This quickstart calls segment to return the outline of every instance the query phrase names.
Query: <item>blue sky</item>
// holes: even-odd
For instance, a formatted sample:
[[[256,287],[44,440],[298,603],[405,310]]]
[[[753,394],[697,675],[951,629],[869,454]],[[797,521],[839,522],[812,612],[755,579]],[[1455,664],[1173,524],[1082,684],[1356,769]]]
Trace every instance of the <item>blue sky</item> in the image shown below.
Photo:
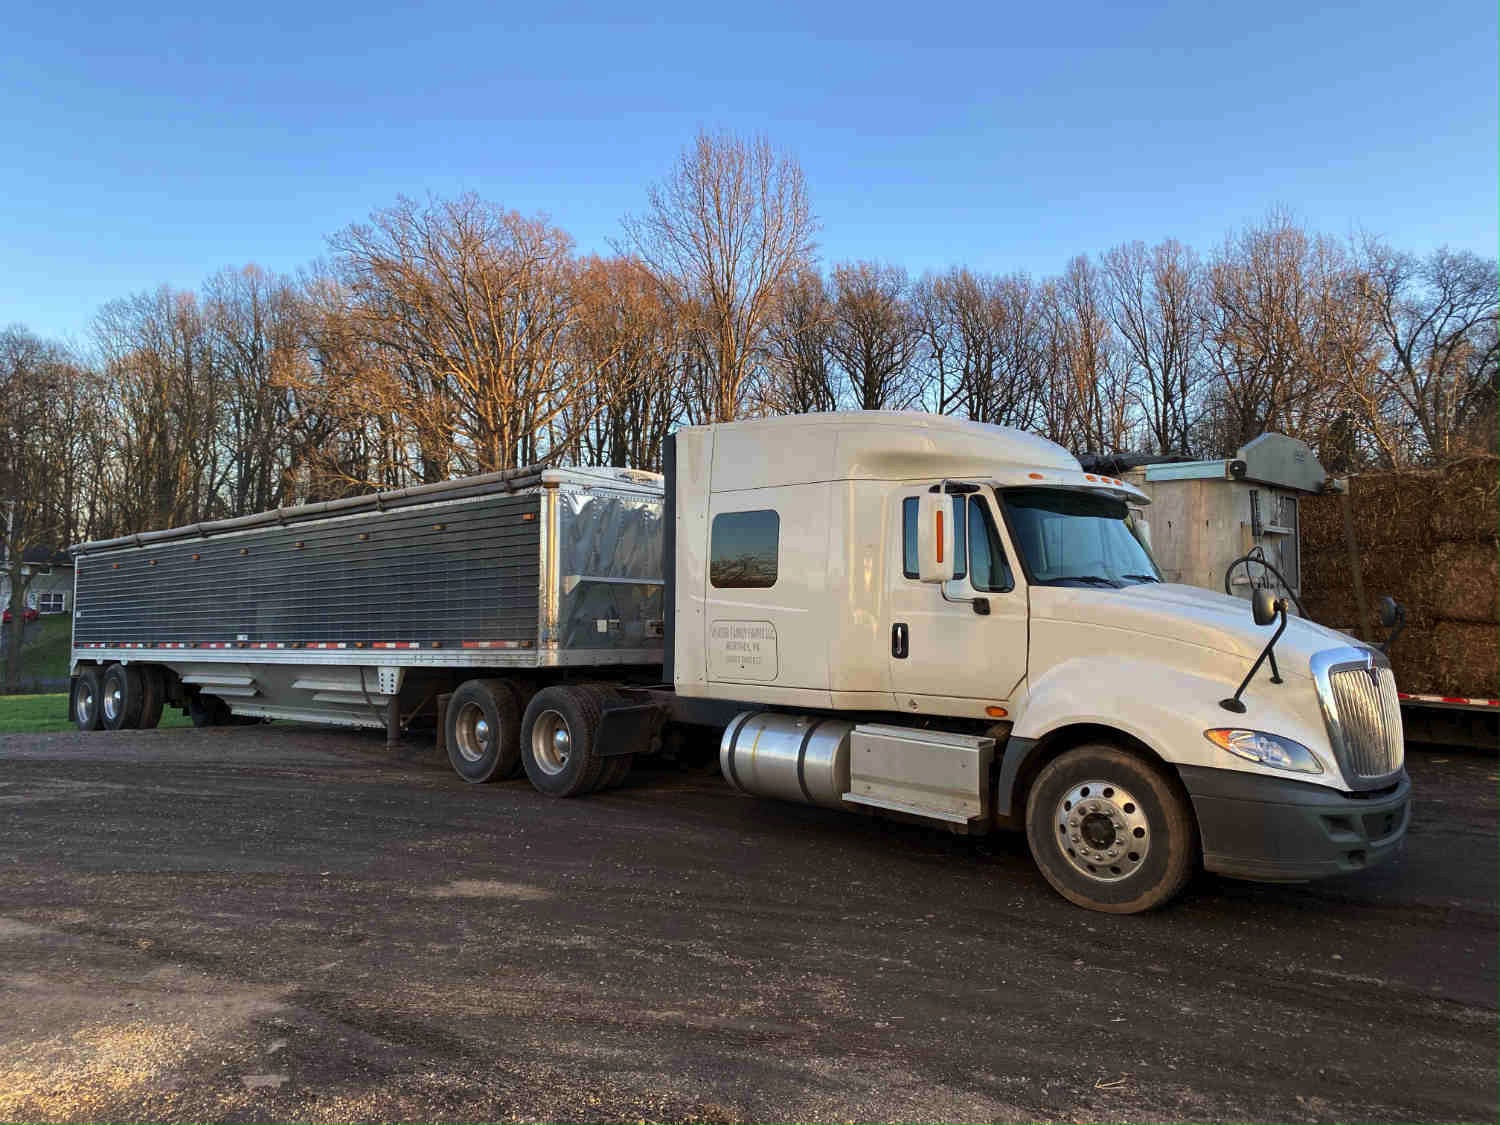
[[[1110,3],[945,5],[848,3],[737,6],[281,3],[33,4],[15,0],[0,26],[0,321],[82,341],[101,302],[163,283],[192,288],[221,266],[252,262],[287,272],[324,253],[326,236],[398,196],[470,191],[526,213],[546,212],[587,250],[603,250],[699,127],[763,133],[798,156],[808,176],[824,262],[875,257],[919,271],[961,263],[992,271],[1057,272],[1072,254],[1171,235],[1205,249],[1278,205],[1335,236],[1367,229],[1415,251],[1442,245],[1497,252],[1497,14],[1494,2],[1336,5],[1182,3],[1130,10]]]

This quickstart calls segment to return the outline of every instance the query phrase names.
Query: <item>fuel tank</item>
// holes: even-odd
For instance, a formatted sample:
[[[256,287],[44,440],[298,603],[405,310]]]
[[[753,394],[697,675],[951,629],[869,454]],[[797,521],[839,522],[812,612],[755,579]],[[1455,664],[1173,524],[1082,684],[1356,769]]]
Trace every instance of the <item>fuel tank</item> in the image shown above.
[[[732,786],[746,794],[835,808],[846,807],[843,798],[850,788],[850,735],[854,727],[852,723],[820,717],[766,712],[743,712],[726,727],[721,741],[720,762],[722,773]]]

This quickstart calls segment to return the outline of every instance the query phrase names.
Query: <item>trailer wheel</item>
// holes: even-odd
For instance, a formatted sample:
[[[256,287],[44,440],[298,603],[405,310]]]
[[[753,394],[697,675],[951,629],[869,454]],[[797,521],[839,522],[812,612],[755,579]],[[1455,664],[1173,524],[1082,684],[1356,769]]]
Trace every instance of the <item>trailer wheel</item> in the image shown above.
[[[187,713],[194,726],[198,728],[225,725],[229,722],[231,714],[227,705],[220,697],[208,695],[198,692],[191,696],[188,702]]]
[[[102,693],[100,670],[93,665],[80,670],[73,684],[70,705],[71,714],[78,730],[91,732],[101,729],[102,723],[101,697]]]
[[[1159,769],[1111,745],[1093,744],[1066,751],[1043,768],[1027,796],[1026,829],[1033,858],[1052,887],[1074,904],[1102,912],[1125,914],[1151,910],[1171,900],[1184,888],[1199,858],[1197,832],[1187,800]]]
[[[155,729],[159,724],[165,701],[165,678],[163,670],[158,666],[147,665],[140,668],[143,700],[138,725],[140,729]]]
[[[138,666],[115,663],[108,666],[103,675],[101,683],[101,711],[104,726],[110,730],[134,729],[138,727],[144,701],[141,671]]]
[[[519,740],[520,722],[516,698],[509,684],[501,679],[465,681],[453,694],[448,704],[445,735],[448,756],[455,771],[468,782],[479,783],[501,780],[514,775],[521,755]]]
[[[540,690],[528,706],[522,725],[522,757],[526,774],[537,790],[552,797],[571,797],[585,794],[598,788],[609,761],[595,754],[595,740],[602,710],[600,692],[587,686],[555,685]]]

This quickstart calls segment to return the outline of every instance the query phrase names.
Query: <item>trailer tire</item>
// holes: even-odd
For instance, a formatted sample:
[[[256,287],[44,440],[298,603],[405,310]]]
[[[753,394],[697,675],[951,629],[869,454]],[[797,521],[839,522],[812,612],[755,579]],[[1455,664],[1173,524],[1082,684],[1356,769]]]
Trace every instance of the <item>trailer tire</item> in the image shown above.
[[[1187,798],[1166,774],[1143,759],[1109,744],[1090,744],[1066,751],[1044,767],[1027,795],[1026,830],[1032,856],[1046,879],[1058,893],[1079,906],[1107,913],[1132,914],[1160,907],[1180,893],[1196,868],[1199,848],[1196,827]]]
[[[165,676],[163,670],[157,666],[147,665],[140,668],[143,693],[143,702],[138,724],[139,729],[155,729],[160,722],[165,702]]]
[[[106,668],[101,681],[101,710],[104,726],[111,731],[134,729],[138,727],[144,701],[143,680],[139,666],[114,663]]]
[[[231,716],[228,706],[218,697],[197,692],[188,700],[187,713],[194,727],[198,728],[227,725]]]
[[[102,725],[101,692],[101,673],[97,666],[81,668],[73,682],[70,701],[70,710],[77,730],[89,732],[100,730]]]
[[[520,757],[520,714],[515,694],[508,681],[495,679],[465,681],[451,696],[446,713],[445,739],[449,761],[456,773],[466,781],[476,784],[502,780],[516,775]]]
[[[597,688],[574,685],[553,685],[539,691],[527,707],[522,726],[522,757],[526,774],[535,788],[546,795],[561,798],[584,795],[598,788],[610,761],[594,753],[604,694]]]

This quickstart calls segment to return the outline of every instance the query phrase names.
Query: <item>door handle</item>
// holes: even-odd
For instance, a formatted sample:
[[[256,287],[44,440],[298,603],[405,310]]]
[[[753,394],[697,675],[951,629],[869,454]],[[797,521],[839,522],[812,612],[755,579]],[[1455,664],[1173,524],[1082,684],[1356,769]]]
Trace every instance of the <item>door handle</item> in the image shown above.
[[[906,623],[897,622],[893,624],[892,629],[891,646],[892,656],[897,659],[904,659],[908,656],[909,646],[909,631]]]

